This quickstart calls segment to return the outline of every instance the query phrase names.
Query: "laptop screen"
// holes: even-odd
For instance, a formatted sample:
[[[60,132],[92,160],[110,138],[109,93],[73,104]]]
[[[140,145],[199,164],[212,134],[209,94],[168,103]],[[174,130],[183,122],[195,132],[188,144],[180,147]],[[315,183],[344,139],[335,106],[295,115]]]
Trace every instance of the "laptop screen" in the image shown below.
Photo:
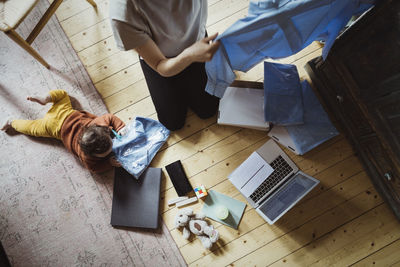
[[[289,179],[289,181],[281,187],[273,194],[269,197],[257,208],[257,212],[265,218],[268,222],[268,223],[272,224],[276,221],[282,216],[301,199],[320,182],[316,179],[301,172],[298,172],[293,178]]]

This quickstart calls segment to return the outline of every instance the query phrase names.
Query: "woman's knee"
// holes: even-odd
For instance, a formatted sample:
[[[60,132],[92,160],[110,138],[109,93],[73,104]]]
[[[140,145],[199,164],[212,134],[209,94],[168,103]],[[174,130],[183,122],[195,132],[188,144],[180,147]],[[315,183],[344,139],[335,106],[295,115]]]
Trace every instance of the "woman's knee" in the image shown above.
[[[215,109],[203,110],[199,112],[195,112],[199,118],[203,119],[207,119],[214,116],[216,114],[217,110],[216,107]]]
[[[202,103],[197,103],[191,107],[192,109],[196,114],[196,115],[202,119],[207,119],[215,115],[217,112],[219,104],[219,99],[216,97],[212,97],[214,98],[208,99]]]
[[[178,119],[176,118],[160,118],[159,116],[159,121],[168,129],[171,131],[175,131],[181,129],[185,124],[185,117],[183,118]]]

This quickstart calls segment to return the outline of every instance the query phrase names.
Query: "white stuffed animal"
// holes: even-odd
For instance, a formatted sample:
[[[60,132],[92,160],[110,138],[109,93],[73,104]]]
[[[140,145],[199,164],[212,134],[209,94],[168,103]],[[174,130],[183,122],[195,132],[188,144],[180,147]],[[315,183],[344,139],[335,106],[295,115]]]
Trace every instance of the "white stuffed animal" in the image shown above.
[[[207,249],[211,249],[213,243],[215,243],[219,238],[219,233],[212,225],[208,225],[206,221],[204,220],[206,216],[203,214],[195,214],[191,208],[182,208],[177,214],[175,218],[175,228],[183,227],[183,237],[187,240],[190,236],[191,232],[199,238],[203,245]]]

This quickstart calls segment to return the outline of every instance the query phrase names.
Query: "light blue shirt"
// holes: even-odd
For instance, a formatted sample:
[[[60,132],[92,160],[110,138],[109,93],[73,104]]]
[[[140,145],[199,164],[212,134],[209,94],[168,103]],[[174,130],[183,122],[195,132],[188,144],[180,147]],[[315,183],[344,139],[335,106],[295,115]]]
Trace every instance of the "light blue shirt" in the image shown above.
[[[302,98],[304,105],[304,123],[300,125],[296,125],[284,126],[289,134],[300,155],[302,155],[328,140],[338,135],[339,133],[329,118],[312,89],[306,80],[301,83],[302,89]]]
[[[249,7],[249,12],[248,16],[236,22],[217,38],[222,44],[211,61],[206,63],[206,68],[208,79],[206,88],[207,92],[218,97],[222,97],[227,87],[234,81],[235,77],[233,70],[237,70],[245,72],[266,58],[282,58],[287,57],[298,52],[316,40],[325,40],[325,45],[322,56],[325,58],[335,39],[353,15],[360,14],[372,6],[375,0],[265,0],[259,1],[251,0]]]

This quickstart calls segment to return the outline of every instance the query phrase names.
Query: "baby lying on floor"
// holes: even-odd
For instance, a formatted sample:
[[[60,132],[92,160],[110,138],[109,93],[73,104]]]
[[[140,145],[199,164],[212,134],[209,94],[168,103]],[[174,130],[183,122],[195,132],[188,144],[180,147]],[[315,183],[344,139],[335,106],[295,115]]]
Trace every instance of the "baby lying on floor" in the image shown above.
[[[84,166],[91,171],[97,173],[106,171],[111,169],[115,166],[119,168],[120,164],[114,157],[112,151],[112,130],[119,131],[125,126],[124,122],[116,116],[108,113],[101,116],[97,116],[85,111],[81,111],[73,109],[70,99],[66,91],[62,90],[51,90],[47,96],[41,97],[27,97],[27,100],[38,103],[42,105],[52,102],[53,104],[43,118],[35,120],[9,120],[2,126],[1,130],[5,132],[12,128],[18,132],[37,137],[46,137],[55,138],[61,140],[66,148],[80,159]]]

